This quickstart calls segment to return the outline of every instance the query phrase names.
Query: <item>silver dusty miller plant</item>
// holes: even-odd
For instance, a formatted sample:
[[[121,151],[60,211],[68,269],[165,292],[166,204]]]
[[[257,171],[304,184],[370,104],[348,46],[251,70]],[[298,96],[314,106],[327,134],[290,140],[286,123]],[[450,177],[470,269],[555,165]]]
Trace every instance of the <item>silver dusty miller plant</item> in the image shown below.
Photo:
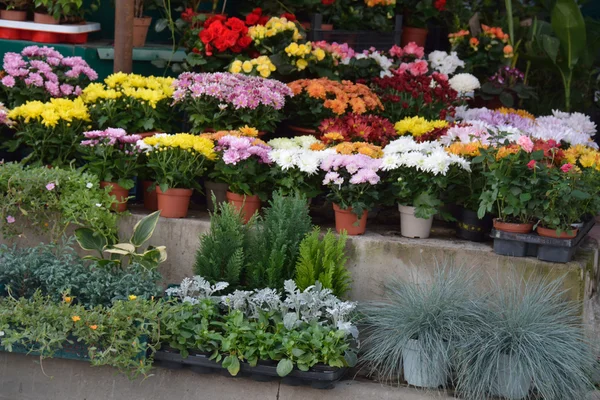
[[[210,298],[213,294],[226,288],[230,285],[226,282],[217,282],[216,284],[212,285],[201,276],[195,276],[192,278],[184,278],[180,285],[177,287],[167,289],[165,292],[167,296],[177,297],[184,302],[188,302],[196,305],[200,300]]]

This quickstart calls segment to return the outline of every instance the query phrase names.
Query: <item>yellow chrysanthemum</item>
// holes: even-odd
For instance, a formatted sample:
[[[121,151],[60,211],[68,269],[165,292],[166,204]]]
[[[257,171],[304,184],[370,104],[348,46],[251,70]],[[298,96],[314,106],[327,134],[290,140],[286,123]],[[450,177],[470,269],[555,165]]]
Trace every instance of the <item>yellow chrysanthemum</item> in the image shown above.
[[[407,117],[400,121],[395,124],[395,129],[399,135],[404,135],[410,133],[414,137],[418,137],[428,133],[435,129],[444,128],[448,126],[447,122],[443,120],[437,120],[429,121],[422,117],[416,116],[414,117]]]
[[[160,151],[161,151],[171,148],[177,148],[185,150],[192,150],[201,155],[209,159],[213,159],[217,156],[214,150],[214,142],[209,138],[204,136],[200,136],[184,133],[179,133],[174,135],[156,136],[149,137],[144,139],[144,143],[153,147]]]
[[[53,128],[61,121],[65,121],[69,123],[75,120],[91,121],[88,109],[81,98],[77,98],[73,100],[58,98],[52,98],[49,102],[43,103],[39,101],[34,101],[28,102],[21,106],[17,107],[9,112],[8,118],[12,120],[21,120],[25,123],[29,123],[33,121],[39,122],[49,128]]]

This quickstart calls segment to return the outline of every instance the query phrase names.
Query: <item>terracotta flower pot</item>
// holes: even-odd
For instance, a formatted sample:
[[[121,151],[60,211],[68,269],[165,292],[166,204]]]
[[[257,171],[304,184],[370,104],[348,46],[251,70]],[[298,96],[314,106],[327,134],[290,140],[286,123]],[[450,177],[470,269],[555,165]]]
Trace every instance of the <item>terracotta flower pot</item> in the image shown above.
[[[0,10],[0,19],[16,21],[26,21],[27,19],[27,12],[25,11],[11,10]]]
[[[321,31],[333,31],[334,27],[333,24],[321,24]],[[309,22],[300,22],[301,26],[306,30],[310,30],[311,28],[311,23]]]
[[[419,46],[423,47],[425,46],[428,33],[428,29],[409,27],[407,26],[402,29],[401,45],[404,46],[411,42],[415,42]]]
[[[317,129],[305,128],[293,125],[288,125],[288,129],[295,134],[293,135],[295,136],[310,135],[316,136],[317,134]]]
[[[241,211],[244,223],[248,223],[254,214],[258,212],[261,206],[261,201],[257,195],[249,196],[244,195],[240,195],[227,191],[226,196],[228,202],[233,205],[237,210]]]
[[[164,193],[157,184],[156,188],[157,198],[157,206],[161,213],[161,217],[170,218],[184,218],[187,216],[191,197],[193,193],[193,189],[170,188]]]
[[[129,194],[129,190],[123,188],[116,183],[111,182],[101,181],[100,186],[101,188],[110,187],[110,191],[109,194],[116,197],[116,201],[111,205],[111,209],[117,212],[123,212],[127,210],[127,201]]]
[[[158,209],[157,198],[157,194],[155,188],[155,184],[153,181],[145,180],[142,183],[143,193],[144,209],[151,211],[155,211]],[[153,188],[150,190],[148,189]]]
[[[345,230],[348,235],[352,236],[357,235],[361,235],[365,233],[366,229],[368,214],[366,209],[359,220],[357,215],[353,213],[353,209],[341,209],[338,205],[334,203],[333,208],[335,213],[335,217],[336,231],[340,233]]]
[[[133,47],[143,47],[145,44],[148,31],[150,25],[152,21],[152,17],[144,17],[140,18],[134,18],[133,41]]]
[[[216,182],[208,181],[204,182],[207,203],[207,207],[208,211],[213,212],[217,209],[218,204],[227,202],[227,194],[229,186],[225,183]],[[214,193],[216,203],[214,203],[212,197]]]
[[[578,232],[578,228],[573,228],[570,235],[568,232],[562,231],[561,231],[560,235],[557,235],[556,230],[542,227],[538,226],[536,230],[538,234],[539,235],[544,237],[564,239],[571,239],[576,237]]]
[[[493,225],[496,230],[512,233],[520,233],[524,234],[529,233],[533,230],[534,223],[508,223],[500,221],[497,217],[493,221]]]
[[[137,133],[137,135],[141,137],[143,139],[145,138],[154,136],[162,132],[145,132],[143,133]]]
[[[60,21],[56,19],[52,16],[47,14],[35,12],[34,15],[34,21],[35,23],[44,24],[51,24],[53,25],[60,24]]]

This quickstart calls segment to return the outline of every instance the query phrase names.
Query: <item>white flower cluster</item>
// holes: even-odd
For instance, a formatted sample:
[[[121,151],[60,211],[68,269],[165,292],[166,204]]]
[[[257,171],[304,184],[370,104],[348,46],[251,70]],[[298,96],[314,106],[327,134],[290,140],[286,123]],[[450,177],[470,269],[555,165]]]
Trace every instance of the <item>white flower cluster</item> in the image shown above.
[[[429,142],[417,143],[411,136],[404,136],[390,143],[384,150],[384,156],[382,160],[381,170],[388,171],[400,168],[413,168],[421,172],[429,173],[435,175],[446,175],[451,165],[456,165],[463,169],[470,171],[470,163],[462,157],[452,154],[448,154],[440,143],[436,142]]]
[[[188,302],[193,304],[197,304],[202,299],[210,298],[213,294],[226,288],[230,285],[226,282],[218,282],[214,285],[212,285],[201,276],[195,276],[192,278],[184,278],[180,285],[177,287],[169,288],[164,292],[169,296],[177,297],[184,302]]]
[[[468,73],[462,73],[454,76],[450,78],[448,82],[452,89],[456,90],[460,95],[464,95],[477,89],[481,87],[479,80],[473,75]]]
[[[391,69],[393,65],[393,60],[387,57],[378,51],[364,51],[366,52],[356,54],[352,57],[349,57],[342,59],[341,63],[345,65],[349,64],[352,58],[354,58],[358,60],[370,58],[376,61],[381,69],[380,76],[381,78],[385,77],[389,77],[393,76]]]
[[[441,73],[449,76],[455,73],[455,71],[460,67],[465,67],[465,62],[459,59],[456,52],[452,52],[449,54],[443,51],[436,51],[431,52],[428,56],[428,58],[431,68]]]
[[[553,115],[549,116],[542,116],[537,118],[530,131],[528,132],[532,138],[547,140],[561,141],[573,145],[579,144],[595,148],[599,146],[592,140],[597,131],[596,124],[590,120],[589,116],[578,112],[568,113],[556,110],[553,110]]]
[[[309,149],[311,145],[319,141],[315,136],[309,135],[305,135],[303,136],[299,136],[292,138],[276,138],[269,141],[268,144],[271,148],[276,149]]]

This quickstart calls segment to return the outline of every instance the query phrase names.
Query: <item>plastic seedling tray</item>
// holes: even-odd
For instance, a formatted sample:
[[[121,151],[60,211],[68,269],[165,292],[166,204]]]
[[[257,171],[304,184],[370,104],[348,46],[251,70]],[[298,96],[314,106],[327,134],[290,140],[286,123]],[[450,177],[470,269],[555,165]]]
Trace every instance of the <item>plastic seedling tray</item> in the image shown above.
[[[16,21],[0,19],[0,27],[24,30],[58,33],[65,34],[73,34],[88,33],[98,31],[101,29],[100,24],[95,22],[89,22],[75,25],[61,24],[42,24],[33,22],[21,21]]]
[[[218,373],[227,376],[232,376],[218,362],[209,359],[211,355],[203,354],[196,354],[192,353],[186,358],[181,357],[178,351],[170,348],[166,348],[156,352],[154,358],[161,365],[167,368],[178,368],[182,365],[186,365],[193,371],[201,374]],[[336,382],[345,374],[347,368],[334,368],[323,365],[317,365],[305,372],[295,369],[288,375],[281,380],[285,384],[295,386],[308,384],[317,389],[329,389],[334,387]],[[264,382],[279,379],[281,379],[276,370],[277,362],[260,362],[254,368],[247,363],[242,362],[240,366],[240,372],[237,376],[245,376],[257,381]]]
[[[494,240],[494,252],[497,254],[518,257],[537,257],[539,260],[560,263],[566,263],[571,261],[583,239],[595,224],[595,219],[591,218],[589,221],[585,222],[575,238],[569,239],[563,239],[551,238],[540,236],[536,233],[524,234],[519,234],[500,231],[493,229],[490,235]]]

